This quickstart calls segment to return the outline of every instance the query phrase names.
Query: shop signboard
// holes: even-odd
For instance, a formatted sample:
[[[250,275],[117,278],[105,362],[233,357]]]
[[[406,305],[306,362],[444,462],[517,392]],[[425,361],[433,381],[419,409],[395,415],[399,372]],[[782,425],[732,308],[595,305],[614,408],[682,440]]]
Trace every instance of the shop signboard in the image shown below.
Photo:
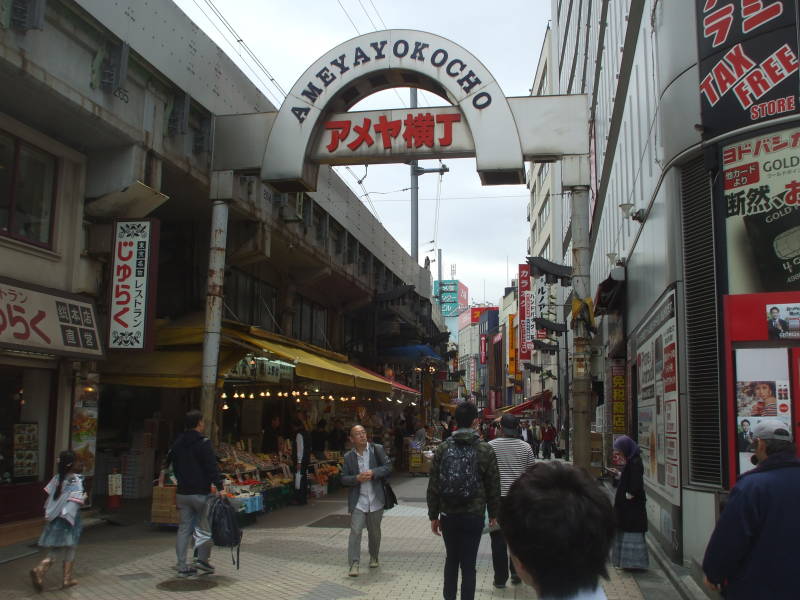
[[[94,304],[85,298],[0,277],[0,347],[82,358],[98,358],[103,357]]]
[[[112,349],[143,350],[151,350],[154,344],[152,325],[155,309],[154,304],[157,276],[156,272],[158,240],[158,220],[116,220],[114,224],[114,240],[112,248],[113,257],[111,271],[108,347]]]
[[[36,477],[39,475],[39,427],[37,423],[15,423],[13,429],[13,478]]]
[[[800,289],[800,164],[800,128],[795,127],[746,139],[724,147],[722,151],[723,176],[722,181],[724,202],[729,292],[733,294],[786,291]]]
[[[373,162],[411,160],[420,157],[418,155],[460,158],[474,156],[475,148],[469,128],[459,109],[452,107],[439,107],[416,111],[408,109],[369,111],[355,113],[335,113],[321,125],[323,130],[310,157],[316,162],[334,164],[353,164],[353,160],[362,157]]]
[[[628,434],[627,417],[627,406],[626,365],[624,360],[618,359],[610,360],[608,381],[610,390],[609,394],[611,410],[611,420],[610,425],[612,434]]]
[[[530,360],[532,348],[531,328],[532,314],[531,309],[532,299],[530,273],[530,266],[526,263],[524,264],[519,264],[518,273],[519,322],[518,332],[519,330],[519,352],[518,356],[520,361]]]
[[[487,334],[481,334],[480,337],[479,347],[480,359],[480,364],[487,364]]]
[[[741,127],[797,113],[798,66],[795,1],[787,0],[696,0],[696,16],[698,35],[699,67],[699,88],[704,135],[707,139]]]
[[[678,348],[676,310],[676,295],[674,289],[670,289],[656,305],[647,318],[634,334],[638,377],[637,397],[638,401],[638,438],[642,453],[645,480],[654,491],[675,506],[680,505],[680,463],[678,365]],[[619,382],[620,390],[625,384],[624,379]]]

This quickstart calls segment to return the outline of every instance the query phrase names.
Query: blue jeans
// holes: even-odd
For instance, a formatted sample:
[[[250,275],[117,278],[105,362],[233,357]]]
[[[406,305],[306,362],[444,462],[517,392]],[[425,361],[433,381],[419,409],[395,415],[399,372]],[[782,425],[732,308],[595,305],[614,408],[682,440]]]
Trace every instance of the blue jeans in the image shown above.
[[[456,600],[459,567],[462,575],[461,592],[461,600],[474,600],[476,585],[476,563],[478,550],[484,525],[484,515],[466,514],[441,515],[441,528],[446,550],[446,558],[444,568],[444,577],[443,596],[445,600]]]

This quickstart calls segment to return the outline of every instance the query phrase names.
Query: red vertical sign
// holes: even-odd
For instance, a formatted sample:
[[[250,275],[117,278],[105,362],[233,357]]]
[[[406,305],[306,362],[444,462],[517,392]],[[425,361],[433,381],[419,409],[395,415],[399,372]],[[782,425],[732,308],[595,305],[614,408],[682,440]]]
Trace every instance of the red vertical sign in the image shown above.
[[[530,268],[528,264],[520,264],[518,274],[518,292],[519,314],[519,324],[518,328],[519,336],[519,353],[518,357],[520,361],[531,359],[531,347],[529,319],[531,318]]]
[[[486,364],[487,360],[487,338],[486,334],[480,334],[480,364]]]

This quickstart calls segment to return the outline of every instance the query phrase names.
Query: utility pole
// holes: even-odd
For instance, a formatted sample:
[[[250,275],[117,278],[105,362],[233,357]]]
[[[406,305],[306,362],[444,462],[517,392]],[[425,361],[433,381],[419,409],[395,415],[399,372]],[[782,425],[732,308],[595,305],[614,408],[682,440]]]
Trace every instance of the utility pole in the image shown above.
[[[576,466],[589,469],[591,461],[591,417],[590,413],[591,393],[590,353],[588,324],[583,319],[576,319],[573,310],[573,340],[572,363],[573,369],[571,387],[573,438],[573,462]],[[578,300],[582,301],[590,297],[589,282],[591,255],[589,244],[589,191],[587,186],[571,188],[572,239],[573,247],[572,282],[574,297]]]
[[[419,210],[418,181],[418,161],[415,160],[410,162],[410,178],[411,200],[411,256],[416,263],[419,264],[419,244],[418,240],[419,230],[419,220],[418,216]],[[410,87],[410,108],[413,109],[417,108],[418,104],[417,94],[418,92],[416,88]]]
[[[437,257],[437,262],[438,278],[439,284],[440,302],[441,304],[441,284],[443,276],[442,254],[442,250],[438,248]]]
[[[426,169],[418,167],[418,160],[410,161],[411,216],[411,256],[418,265],[419,261],[419,244],[418,240],[419,232],[419,210],[418,181],[419,175],[430,173],[434,173],[443,174],[449,172],[449,168],[442,163],[440,168],[432,169]],[[410,108],[414,109],[418,107],[417,98],[417,89],[412,87],[410,90]]]
[[[209,256],[201,380],[201,409],[206,427],[207,435],[216,443],[218,433],[214,419],[215,415],[216,387],[218,375],[218,363],[222,321],[223,301],[223,291],[225,268],[228,221],[228,202],[232,197],[233,171],[212,172],[211,193],[212,205],[211,234]]]

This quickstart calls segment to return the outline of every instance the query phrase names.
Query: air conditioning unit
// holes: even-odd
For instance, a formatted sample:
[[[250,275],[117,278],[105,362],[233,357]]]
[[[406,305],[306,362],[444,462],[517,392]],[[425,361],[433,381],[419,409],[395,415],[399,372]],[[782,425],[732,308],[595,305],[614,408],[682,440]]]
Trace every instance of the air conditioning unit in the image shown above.
[[[281,218],[286,222],[302,222],[304,215],[304,208],[305,194],[302,192],[292,192],[285,195],[287,199],[286,203],[281,207]]]

